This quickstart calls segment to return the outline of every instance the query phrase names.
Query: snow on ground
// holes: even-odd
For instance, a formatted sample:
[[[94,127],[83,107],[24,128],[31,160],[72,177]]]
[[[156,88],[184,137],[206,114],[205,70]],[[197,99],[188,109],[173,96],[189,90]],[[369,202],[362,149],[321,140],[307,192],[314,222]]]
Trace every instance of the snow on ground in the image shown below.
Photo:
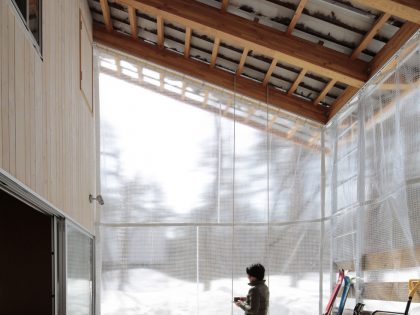
[[[105,272],[102,277],[102,295],[101,314],[106,315],[184,315],[210,315],[231,314],[232,308],[232,280],[228,278],[212,280],[205,288],[203,283],[199,283],[178,279],[155,270],[145,269],[132,269],[126,271],[126,285],[120,285],[121,271],[113,271]],[[318,287],[319,275],[314,273],[308,273],[294,283],[289,276],[270,276],[270,313],[286,315],[312,315],[318,313]],[[245,278],[235,279],[233,285],[233,296],[246,296],[249,287]],[[242,310],[233,305],[233,315],[243,314]]]
[[[88,280],[67,278],[67,315],[89,315],[92,313],[90,312],[92,301],[92,282]]]

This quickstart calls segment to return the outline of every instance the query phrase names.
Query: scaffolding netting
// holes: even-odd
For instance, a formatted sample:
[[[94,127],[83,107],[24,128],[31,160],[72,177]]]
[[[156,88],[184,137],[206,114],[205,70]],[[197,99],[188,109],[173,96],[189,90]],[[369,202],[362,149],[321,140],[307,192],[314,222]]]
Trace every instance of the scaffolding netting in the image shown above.
[[[246,295],[248,288],[245,268],[252,263],[262,263],[266,268],[266,278],[270,288],[270,314],[305,315],[320,314],[326,305],[339,268],[347,269],[354,280],[347,307],[352,308],[356,302],[364,302],[369,310],[380,309],[402,311],[407,294],[407,279],[419,277],[419,256],[420,167],[419,38],[414,37],[377,77],[373,78],[325,127],[270,106],[268,91],[267,102],[258,102],[104,47],[97,49],[100,99],[100,119],[101,189],[105,200],[98,226],[99,271],[102,314],[154,314],[158,315],[209,314],[243,314],[242,310],[232,304],[233,297]],[[412,312],[420,310],[414,302]]]

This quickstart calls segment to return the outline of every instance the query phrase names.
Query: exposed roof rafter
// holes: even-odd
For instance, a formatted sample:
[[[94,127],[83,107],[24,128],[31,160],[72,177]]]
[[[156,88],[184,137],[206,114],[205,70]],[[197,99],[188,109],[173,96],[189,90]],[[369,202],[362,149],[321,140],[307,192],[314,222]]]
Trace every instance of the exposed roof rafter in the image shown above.
[[[292,33],[301,15],[304,8],[308,1],[309,0],[301,0],[298,6],[290,23],[286,32],[289,36]]]
[[[347,103],[358,91],[358,89],[350,86],[348,86],[344,91],[336,100],[331,107],[331,110],[329,114],[329,119],[330,119]]]
[[[158,15],[157,18],[157,42],[158,46],[162,48],[164,45],[164,20],[162,16]]]
[[[245,47],[241,56],[241,58],[237,69],[236,74],[239,75],[241,74],[245,65],[246,59],[248,55],[249,51],[249,49]]]
[[[182,0],[144,0],[140,2],[135,0],[117,0],[122,4],[134,6],[140,11],[153,16],[161,16],[166,20],[190,27],[205,34],[236,45],[244,47],[269,57],[306,69],[311,72],[320,73],[329,78],[360,88],[367,80],[367,63],[361,60],[350,61],[347,55],[311,42],[291,36],[257,22],[250,21],[232,14],[224,13],[217,9],[196,1]]]
[[[324,99],[327,94],[335,84],[337,81],[333,79],[331,79],[326,85],[319,95],[318,96],[314,101],[314,104],[317,105]]]
[[[131,34],[134,39],[137,39],[138,37],[138,27],[137,20],[136,9],[132,7],[128,7],[128,11],[129,19],[130,24]]]
[[[184,52],[184,56],[185,58],[189,58],[190,53],[191,39],[192,31],[190,27],[186,27],[185,37]]]
[[[307,71],[305,70],[307,69],[302,69],[297,77],[289,90],[288,89],[287,95],[292,95],[296,90],[299,85],[303,79]]]
[[[267,84],[268,84],[273,72],[275,69],[277,65],[278,61],[277,59],[273,59],[270,65],[269,69],[268,69],[263,81],[263,86],[267,86]]]
[[[220,44],[220,40],[217,36],[214,41],[212,52],[210,66],[213,67],[215,66],[217,58],[219,48]]]
[[[353,52],[350,58],[351,60],[355,60],[364,49],[366,48],[373,38],[376,35],[386,22],[391,16],[391,14],[387,13],[383,13],[375,22],[372,28],[365,35],[362,40],[357,47]]]
[[[368,71],[371,77],[372,76],[377,73],[382,66],[396,53],[419,28],[419,25],[411,22],[406,22],[389,41],[371,61],[370,60]]]
[[[222,3],[221,10],[222,12],[226,12],[227,10],[227,8],[229,4],[229,0],[223,0]]]
[[[356,2],[366,6],[380,11],[385,12],[404,19],[415,23],[420,25],[420,1],[416,0],[353,0]]]
[[[113,29],[111,18],[109,5],[107,0],[100,0],[100,5],[101,7],[104,20],[104,23],[106,27],[107,31],[112,31]]]

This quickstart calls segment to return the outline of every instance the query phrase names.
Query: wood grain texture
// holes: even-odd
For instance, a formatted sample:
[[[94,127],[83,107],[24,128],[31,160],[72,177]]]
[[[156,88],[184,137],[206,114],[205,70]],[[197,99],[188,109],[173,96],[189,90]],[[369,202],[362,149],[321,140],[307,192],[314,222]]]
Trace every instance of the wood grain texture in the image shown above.
[[[270,65],[268,70],[267,71],[263,80],[263,86],[267,86],[269,82],[273,72],[275,69],[277,65],[278,61],[277,59],[273,59]]]
[[[416,0],[355,0],[355,2],[359,3],[366,6],[380,11],[385,12],[404,19],[415,23],[420,25],[420,1]]]
[[[108,4],[108,0],[100,0],[100,5],[101,7],[104,20],[104,22],[108,31],[112,31],[113,29],[113,27],[110,13],[110,9]]]
[[[87,35],[92,41],[92,24],[86,0],[74,1],[58,0],[43,2],[43,61],[33,46],[26,33],[26,28],[15,14],[9,1],[0,1],[0,149],[0,167],[82,225],[93,232],[95,205],[89,203],[87,195],[96,193],[95,180],[95,164],[94,117],[84,102],[80,88],[79,19],[80,9],[85,19]]]
[[[374,37],[376,35],[386,22],[391,16],[391,14],[387,13],[383,13],[375,22],[371,29],[364,36],[359,44],[356,48],[352,53],[350,58],[351,60],[355,60],[359,55],[368,45]]]
[[[367,63],[360,60],[349,60],[347,55],[308,41],[283,33],[257,22],[249,21],[229,13],[222,13],[219,9],[210,7],[197,1],[181,0],[142,0],[141,2],[133,0],[117,0],[122,4],[132,6],[140,11],[153,16],[162,16],[165,20],[183,25],[213,37],[218,37],[223,41],[244,47],[267,56],[308,70],[312,72],[321,73],[325,76],[356,87],[360,87],[367,81]]]
[[[358,91],[358,89],[353,87],[348,86],[336,100],[332,105],[331,108],[329,115],[329,119],[331,119]]]
[[[245,65],[246,60],[249,52],[249,49],[245,47],[242,53],[240,61],[237,69],[236,74],[239,75],[241,74]]]
[[[379,52],[374,58],[370,61],[368,70],[371,77],[377,73],[381,68],[414,34],[419,28],[419,25],[411,22],[406,22]]]
[[[307,69],[302,69],[299,74],[290,88],[287,93],[289,96],[293,94],[296,90],[299,85],[303,79],[307,71],[305,70]]]
[[[157,16],[157,43],[159,47],[163,48],[164,44],[164,20],[162,16]]]
[[[222,12],[226,12],[227,10],[227,8],[229,4],[229,0],[222,0],[222,4],[221,9]]]
[[[128,7],[129,23],[130,23],[131,35],[134,39],[137,39],[138,37],[138,24],[137,20],[136,9],[132,7]]]
[[[308,1],[309,0],[300,0],[300,2],[298,6],[290,23],[286,32],[288,35],[292,34],[293,31],[302,13],[302,12]]]
[[[333,79],[329,81],[321,92],[318,96],[314,101],[314,104],[317,105],[324,99],[328,92],[332,89],[336,82],[337,81]]]
[[[214,41],[212,52],[210,66],[213,67],[215,66],[217,58],[219,48],[220,44],[220,39],[216,37]]]

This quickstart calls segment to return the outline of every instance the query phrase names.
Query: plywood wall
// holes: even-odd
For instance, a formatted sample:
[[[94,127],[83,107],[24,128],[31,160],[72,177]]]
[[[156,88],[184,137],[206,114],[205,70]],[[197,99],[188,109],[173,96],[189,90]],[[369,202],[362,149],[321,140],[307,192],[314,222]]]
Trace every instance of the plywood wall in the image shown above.
[[[79,77],[80,73],[79,26],[80,14],[83,14],[90,36],[92,23],[86,0],[43,0],[43,46],[42,59],[33,46],[21,21],[15,14],[10,0],[0,0],[0,145],[0,167],[19,180],[88,229],[93,231],[95,206],[88,202],[89,193],[95,194],[95,169],[94,116],[81,93]]]

